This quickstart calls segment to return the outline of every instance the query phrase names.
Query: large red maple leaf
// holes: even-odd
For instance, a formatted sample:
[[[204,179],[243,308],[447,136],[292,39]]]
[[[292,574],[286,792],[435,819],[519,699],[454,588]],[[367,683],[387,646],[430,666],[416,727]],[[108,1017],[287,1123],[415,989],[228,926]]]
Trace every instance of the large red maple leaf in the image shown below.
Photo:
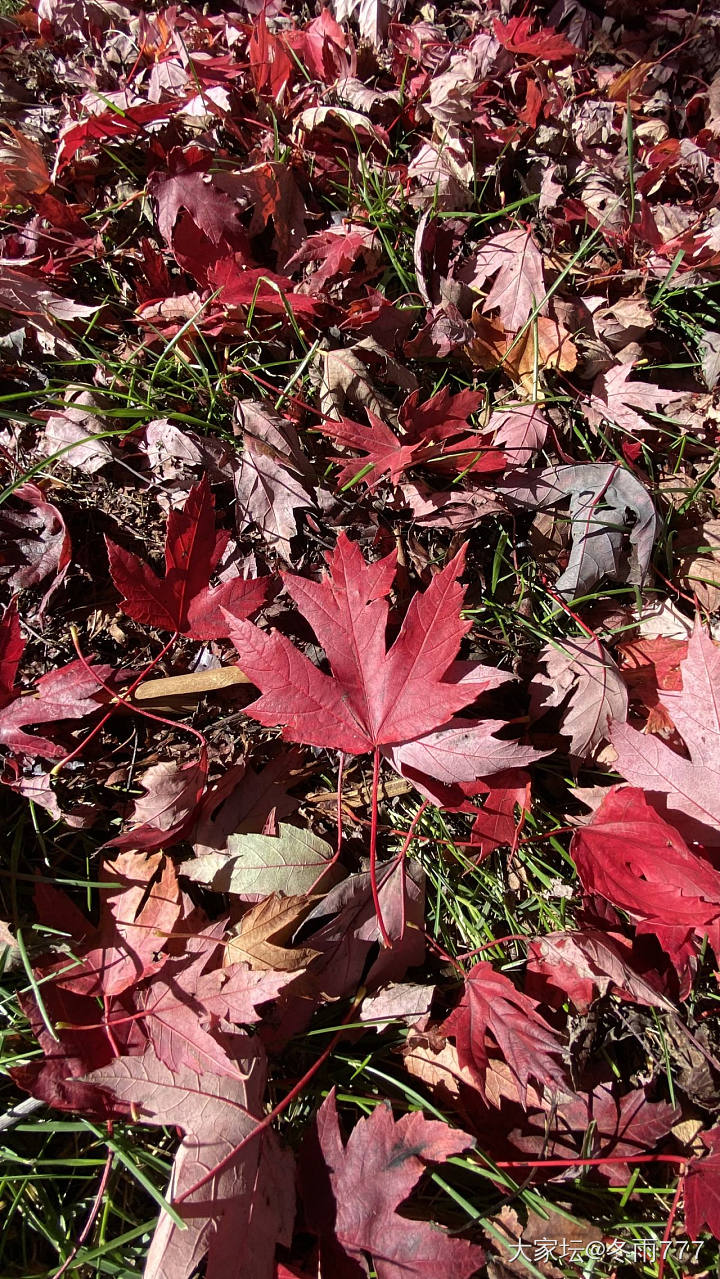
[[[123,611],[139,622],[203,640],[220,638],[226,634],[223,609],[229,609],[234,615],[245,617],[258,609],[265,600],[269,578],[249,579],[234,577],[213,588],[209,584],[211,575],[226,548],[229,534],[216,531],[213,498],[207,477],[191,489],[182,510],[172,510],[168,516],[165,551],[165,575],[162,579],[140,558],[106,539],[112,579],[123,598]]]
[[[453,714],[508,678],[506,674],[476,663],[456,662],[460,642],[472,624],[461,617],[464,590],[457,579],[464,565],[464,547],[434,579],[426,591],[415,593],[395,642],[387,649],[388,600],[396,566],[395,552],[374,563],[366,563],[358,546],[343,533],[327,559],[329,571],[318,583],[284,573],[283,582],[327,653],[333,675],[325,675],[280,632],[265,633],[248,621],[228,616],[228,629],[246,675],[261,689],[262,696],[245,711],[265,726],[282,726],[285,739],[353,754],[374,753],[370,864],[373,897],[383,940],[392,945],[382,920],[376,877],[377,796],[381,752],[400,772],[409,766],[419,784],[427,773],[447,783],[466,782],[529,762],[539,752],[494,737],[502,722],[452,719]]]
[[[538,755],[534,750],[492,737],[499,722],[451,720],[455,712],[472,703],[482,693],[510,678],[506,673],[479,664],[455,662],[461,641],[472,624],[460,616],[465,591],[457,579],[464,565],[464,548],[434,577],[428,589],[414,595],[395,643],[387,650],[388,597],[396,570],[395,552],[374,563],[366,563],[358,546],[343,533],[327,559],[329,570],[318,583],[285,572],[281,578],[327,654],[333,675],[325,675],[280,632],[267,633],[245,620],[228,617],[228,628],[244,672],[263,692],[245,711],[264,726],[282,726],[285,739],[358,755],[381,749],[393,760],[398,753],[389,749],[410,742],[423,747],[416,766],[446,781],[466,781],[510,767],[520,766]]]
[[[706,936],[716,953],[720,953],[720,874],[711,864],[688,847],[680,833],[653,810],[641,789],[630,787],[612,787],[588,824],[576,832],[570,849],[585,891],[596,893],[630,915],[639,933],[654,933],[677,967],[684,970],[695,952],[695,942]],[[679,764],[687,763],[678,755]]]

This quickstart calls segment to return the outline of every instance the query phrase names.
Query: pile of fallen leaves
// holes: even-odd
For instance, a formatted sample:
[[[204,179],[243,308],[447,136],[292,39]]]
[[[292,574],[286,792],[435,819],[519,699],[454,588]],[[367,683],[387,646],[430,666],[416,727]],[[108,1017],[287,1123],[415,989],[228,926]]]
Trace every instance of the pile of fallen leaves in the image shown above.
[[[720,402],[720,14],[714,5],[462,0],[448,7],[389,0],[337,0],[314,11],[280,0],[145,9],[93,0],[37,0],[0,16],[2,261],[0,268],[1,498],[0,746],[7,826],[2,933],[12,1013],[3,1126],[22,1097],[90,1120],[111,1147],[113,1129],[174,1133],[174,1170],[146,1261],[146,1276],[326,1279],[520,1273],[509,1246],[542,1233],[520,1192],[533,1184],[561,1208],[582,1180],[585,1223],[619,1186],[641,1220],[644,1186],[665,1195],[663,1271],[672,1241],[720,1233],[720,1036],[715,962],[720,953],[720,544]],[[469,940],[453,921],[452,886],[479,867],[493,873],[521,931]],[[397,1087],[378,1071],[358,1117],[341,1051],[384,1042]],[[430,1193],[406,1204],[427,1166],[442,1165],[445,1188],[461,1155],[484,1176],[436,1208]],[[99,1227],[105,1180],[58,1273],[97,1273],[84,1259]],[[542,889],[528,879],[528,850],[542,855]],[[617,1234],[607,1216],[589,1240]],[[439,866],[445,890],[426,889]]]

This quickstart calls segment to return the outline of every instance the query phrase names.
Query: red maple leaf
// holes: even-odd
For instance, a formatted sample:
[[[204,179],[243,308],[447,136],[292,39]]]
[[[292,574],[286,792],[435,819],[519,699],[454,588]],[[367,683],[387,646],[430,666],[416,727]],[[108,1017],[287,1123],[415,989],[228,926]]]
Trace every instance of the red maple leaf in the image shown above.
[[[4,506],[0,519],[0,529],[3,539],[3,568],[11,567],[9,581],[12,588],[18,590],[39,585],[51,576],[51,582],[40,605],[39,614],[43,613],[52,595],[65,578],[71,563],[71,541],[63,518],[57,507],[48,501],[42,489],[33,483],[25,483],[12,492],[12,501]],[[21,504],[17,510],[18,500]]]
[[[16,600],[12,600],[5,610],[0,625],[0,710],[16,697],[15,684],[18,667],[26,646],[21,633]]]
[[[663,691],[680,691],[682,687],[681,664],[687,656],[688,641],[659,635],[646,639],[641,637],[622,642],[616,647],[621,659],[621,671],[631,702],[639,703],[649,712],[644,728],[646,734],[672,730],[674,726],[669,712],[663,701]]]
[[[499,471],[505,468],[505,453],[492,446],[491,436],[468,429],[467,418],[482,404],[483,394],[468,391],[453,395],[445,388],[424,403],[419,402],[419,392],[412,392],[399,412],[399,424],[403,434],[399,435],[368,409],[369,426],[344,418],[337,422],[327,420],[322,427],[323,433],[345,448],[355,450],[360,456],[358,460],[334,458],[343,468],[338,477],[341,484],[346,485],[362,477],[371,488],[386,475],[395,484],[411,466],[422,465],[432,470],[444,473]]]
[[[182,511],[174,510],[168,515],[165,551],[165,575],[162,579],[140,558],[106,539],[112,579],[122,597],[122,610],[137,621],[169,631],[182,633],[199,640],[220,638],[228,633],[224,608],[243,619],[258,609],[266,598],[269,578],[247,579],[238,576],[213,588],[209,586],[210,577],[227,545],[230,536],[215,529],[214,502],[207,477],[190,490]]]
[[[574,835],[571,853],[586,891],[597,893],[630,915],[639,932],[655,934],[676,965],[686,961],[694,949],[692,939],[708,936],[713,949],[720,955],[720,873],[688,847],[680,834],[651,808],[641,789],[613,787],[587,825]]]
[[[151,850],[170,847],[184,837],[203,795],[207,778],[207,762],[203,751],[200,760],[179,764],[174,761],[164,761],[150,767],[138,780],[146,793],[135,801],[129,818],[130,828],[107,842],[103,847],[119,850]]]
[[[680,665],[682,684],[680,691],[663,690],[662,702],[686,747],[687,756],[674,750],[657,736],[639,731],[628,724],[615,722],[611,727],[609,736],[617,754],[616,769],[631,785],[641,787],[650,794],[663,797],[672,820],[689,840],[700,839],[705,846],[716,848],[720,842],[720,705],[717,694],[720,677],[720,649],[703,630],[698,621],[688,644],[687,653]]]
[[[594,425],[605,418],[622,430],[631,434],[648,430],[649,424],[638,411],[654,414],[680,398],[679,393],[661,387],[653,383],[639,380],[628,381],[634,369],[634,364],[616,364],[595,379],[589,406],[589,416]]]
[[[108,665],[92,666],[78,660],[66,666],[42,676],[37,682],[32,696],[17,698],[0,711],[0,744],[19,754],[48,759],[60,759],[65,753],[65,747],[48,736],[32,735],[26,729],[42,724],[57,730],[55,726],[65,721],[84,720],[110,701],[111,694],[102,686],[114,673]]]
[[[537,1011],[537,1003],[518,990],[506,976],[495,971],[490,963],[484,961],[475,965],[467,975],[465,991],[461,1002],[442,1026],[444,1034],[455,1037],[460,1065],[473,1071],[480,1093],[485,1096],[484,1088],[489,1059],[487,1038],[488,1032],[497,1045],[520,1089],[525,1092],[531,1079],[558,1085],[564,1080],[564,1073],[561,1062],[562,1046],[555,1033]]]
[[[267,634],[249,622],[228,617],[228,628],[243,670],[264,694],[247,708],[247,713],[266,726],[281,726],[287,740],[358,754],[414,742],[412,765],[431,773],[434,765],[443,781],[466,780],[483,774],[472,770],[481,758],[485,763],[492,747],[492,772],[528,762],[528,749],[490,737],[498,722],[452,721],[453,714],[505,678],[504,674],[476,663],[455,663],[461,640],[472,624],[460,617],[464,591],[457,579],[464,562],[464,549],[433,579],[428,589],[413,596],[398,637],[387,651],[388,596],[396,569],[396,552],[374,563],[366,563],[358,546],[343,533],[327,559],[329,571],[318,583],[285,572],[282,580],[327,653],[333,676],[324,674],[278,631]]]
[[[577,56],[578,49],[552,27],[543,27],[531,35],[532,17],[515,17],[504,23],[497,18],[493,20],[494,34],[499,43],[511,53],[528,55],[535,59],[551,62],[567,61]]]
[[[208,1252],[207,1275],[222,1276],[238,1273],[238,1257],[252,1259],[248,1266],[241,1264],[248,1274],[265,1277],[272,1274],[276,1243],[290,1244],[294,1207],[293,1158],[281,1149],[272,1131],[264,1131],[261,1140],[247,1141],[238,1157],[232,1158],[233,1152],[256,1128],[261,1109],[265,1080],[264,1061],[260,1047],[245,1039],[246,1053],[241,1080],[185,1067],[174,1072],[158,1059],[150,1046],[142,1056],[120,1057],[89,1075],[88,1082],[100,1087],[124,1107],[129,1103],[140,1122],[163,1126],[178,1126],[186,1133],[174,1159],[171,1187],[176,1209],[184,1220],[184,1230],[166,1213],[161,1214],[149,1249],[145,1274],[188,1279]]]
[[[687,1233],[693,1239],[697,1239],[702,1229],[707,1226],[714,1236],[720,1240],[720,1127],[716,1127],[708,1132],[701,1134],[702,1140],[709,1152],[702,1157],[690,1160],[684,1180],[684,1202]]]
[[[495,235],[480,245],[463,269],[460,277],[475,290],[481,289],[491,277],[496,276],[491,289],[482,306],[483,314],[498,308],[501,321],[506,330],[517,332],[526,322],[536,306],[543,315],[547,312],[542,255],[529,231],[519,228]]]
[[[174,866],[159,853],[149,854],[124,852],[113,862],[103,865],[103,878],[110,881],[107,889],[103,889],[100,920],[93,930],[80,918],[73,931],[76,937],[81,927],[86,934],[82,946],[76,946],[76,964],[61,962],[56,980],[64,988],[78,994],[107,997],[119,995],[150,974],[159,971],[166,959],[163,952],[182,914],[181,895]]]
[[[206,971],[209,953],[212,960],[217,953],[217,940],[210,935],[197,934],[192,938],[191,947],[197,954],[169,960],[159,973],[153,974],[134,990],[135,1003],[145,1014],[144,1027],[159,1059],[174,1071],[187,1067],[202,1072],[210,1069],[216,1074],[238,1078],[238,1065],[215,1032],[221,1020],[237,1026],[251,1025],[261,1019],[256,1007],[276,998],[279,992],[296,978],[297,973],[268,971],[254,972],[244,962]]]
[[[339,1279],[355,1279],[367,1273],[366,1254],[371,1256],[378,1279],[435,1279],[439,1274],[451,1279],[469,1279],[484,1262],[482,1249],[450,1236],[430,1223],[398,1215],[397,1208],[409,1195],[428,1163],[440,1163],[474,1145],[474,1138],[441,1122],[427,1120],[420,1112],[406,1114],[396,1122],[388,1104],[378,1106],[369,1118],[359,1120],[343,1146],[333,1089],[318,1112],[315,1132],[306,1146],[303,1186],[312,1188],[305,1201],[308,1225],[321,1239],[322,1272]]]

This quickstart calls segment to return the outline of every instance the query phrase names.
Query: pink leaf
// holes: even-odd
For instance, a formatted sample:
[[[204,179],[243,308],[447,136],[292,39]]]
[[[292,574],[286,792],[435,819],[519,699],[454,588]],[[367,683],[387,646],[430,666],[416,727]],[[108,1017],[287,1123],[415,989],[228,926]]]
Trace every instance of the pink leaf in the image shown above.
[[[238,1258],[243,1257],[243,1273],[249,1279],[273,1279],[276,1243],[290,1244],[294,1199],[292,1158],[281,1150],[273,1133],[267,1130],[260,1140],[250,1141],[224,1170],[213,1172],[254,1129],[260,1116],[265,1077],[264,1062],[258,1048],[251,1049],[249,1042],[242,1080],[184,1068],[174,1072],[147,1049],[144,1055],[119,1058],[87,1076],[87,1081],[108,1090],[118,1100],[132,1105],[139,1122],[182,1129],[185,1135],[174,1160],[170,1193],[177,1202],[205,1175],[212,1174],[205,1185],[176,1206],[187,1227],[181,1231],[166,1213],[161,1215],[153,1237],[144,1273],[145,1279],[188,1279],[207,1253],[207,1279],[219,1279],[237,1272]]]

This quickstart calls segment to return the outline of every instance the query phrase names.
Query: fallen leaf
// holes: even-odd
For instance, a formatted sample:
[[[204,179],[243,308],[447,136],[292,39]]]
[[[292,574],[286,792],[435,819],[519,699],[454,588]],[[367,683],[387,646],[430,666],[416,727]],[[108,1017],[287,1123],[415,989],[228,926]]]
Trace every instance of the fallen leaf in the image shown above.
[[[471,1070],[477,1088],[484,1098],[489,1058],[487,1035],[491,1035],[517,1083],[521,1096],[526,1093],[531,1080],[558,1085],[566,1075],[562,1063],[563,1045],[552,1029],[537,1011],[537,1003],[520,992],[504,974],[495,971],[490,963],[481,961],[470,970],[465,980],[465,990],[460,1003],[442,1025],[441,1031],[456,1041],[460,1065]]]
[[[701,1134],[702,1140],[708,1151],[703,1157],[690,1160],[683,1181],[683,1189],[686,1229],[691,1239],[696,1240],[704,1228],[708,1228],[716,1238],[720,1238],[720,1128],[715,1128]]]
[[[701,364],[706,385],[709,390],[714,390],[720,378],[720,333],[708,330],[703,332],[700,340]]]
[[[303,759],[302,752],[294,748],[280,753],[257,772],[247,760],[233,765],[208,790],[197,812],[195,824],[188,837],[198,858],[212,853],[228,851],[228,837],[239,833],[262,832],[269,816],[273,813],[279,822],[297,809],[299,801],[286,792],[295,781]]]
[[[46,192],[50,184],[50,176],[42,152],[36,143],[8,123],[3,122],[8,134],[0,139],[0,203],[6,206],[11,206],[19,201],[25,203],[24,197],[29,194],[36,195]]]
[[[392,412],[392,402],[376,388],[370,376],[368,365],[363,361],[358,344],[341,349],[318,352],[318,362],[321,372],[320,409],[329,418],[343,420],[346,400],[381,418]]]
[[[620,429],[630,434],[647,431],[650,425],[636,410],[653,413],[683,397],[677,393],[662,388],[653,383],[628,380],[633,370],[633,364],[616,364],[608,372],[599,375],[594,384],[590,402],[590,422],[608,420]]]
[[[480,849],[482,858],[486,858],[498,847],[507,846],[514,848],[525,819],[531,807],[530,775],[522,769],[512,769],[494,776],[491,780],[483,785],[483,804],[474,817],[471,835],[471,846]],[[516,806],[520,809],[519,821],[515,816]]]
[[[395,553],[371,565],[364,560],[358,547],[342,533],[333,552],[327,556],[329,571],[319,583],[283,573],[283,582],[326,650],[334,675],[324,675],[278,631],[268,635],[246,621],[227,620],[242,668],[264,693],[246,712],[264,725],[282,725],[285,738],[356,754],[392,746],[397,760],[450,781],[459,770],[463,780],[481,776],[480,767],[506,768],[525,761],[527,749],[497,740],[480,720],[448,728],[433,737],[433,731],[449,722],[453,713],[505,678],[501,673],[473,662],[460,679],[453,669],[453,661],[469,624],[459,617],[463,592],[456,579],[465,558],[462,551],[435,577],[426,592],[413,596],[400,633],[390,649],[386,650],[387,598],[395,572]],[[409,755],[397,754],[401,743]]]
[[[571,853],[585,891],[597,893],[630,915],[639,933],[654,933],[677,967],[684,966],[696,950],[692,940],[707,937],[716,953],[720,945],[720,875],[711,864],[689,848],[678,831],[654,811],[640,789],[613,787],[586,825],[574,834]]]
[[[78,659],[67,666],[51,671],[40,678],[31,694],[17,698],[0,711],[0,742],[9,749],[30,758],[61,759],[68,751],[59,741],[53,739],[58,729],[72,721],[86,721],[98,710],[109,702],[111,695],[101,686],[113,676],[111,667],[87,665]],[[52,737],[31,733],[25,730],[46,724],[46,731],[55,730]]]
[[[529,231],[520,228],[503,232],[482,243],[463,267],[460,278],[474,289],[480,290],[490,277],[495,276],[494,283],[482,306],[483,313],[499,309],[500,321],[506,330],[515,333],[522,328],[536,306],[542,315],[547,313],[542,256]]]
[[[275,548],[285,561],[290,560],[290,540],[297,532],[297,512],[315,506],[310,488],[313,473],[302,451],[295,427],[289,422],[251,402],[240,402],[236,407],[238,423],[242,430],[244,451],[235,482],[239,527],[251,522],[260,529],[269,545]]]
[[[606,577],[641,585],[646,576],[655,538],[657,518],[650,496],[636,477],[616,464],[593,463],[551,468],[498,482],[498,490],[514,502],[541,509],[554,506],[569,498],[572,542],[568,565],[555,584],[556,593],[569,599],[586,595]],[[624,553],[627,545],[627,563]]]
[[[512,17],[506,24],[497,18],[493,18],[493,29],[495,37],[503,47],[513,53],[526,55],[539,60],[551,62],[565,62],[574,59],[577,55],[577,48],[552,27],[541,27],[532,34],[533,17]]]
[[[518,333],[506,330],[501,320],[489,320],[476,310],[472,318],[475,335],[465,348],[471,361],[488,370],[500,368],[529,395],[536,397],[538,379],[549,370],[572,371],[577,364],[577,352],[568,332],[561,323],[546,316],[539,315]]]
[[[704,632],[698,621],[688,644],[687,655],[681,665],[682,688],[678,691],[664,690],[662,700],[685,744],[690,758],[680,754],[655,736],[642,733],[628,724],[614,724],[609,737],[617,753],[615,768],[633,787],[642,787],[651,796],[664,796],[668,812],[682,831],[687,830],[691,838],[698,837],[711,848],[720,845],[720,710],[716,693],[720,676],[720,650]]]
[[[246,961],[254,971],[295,972],[304,968],[320,953],[302,945],[292,947],[286,945],[311,908],[314,900],[306,894],[288,897],[280,893],[271,893],[246,911],[238,924],[231,932],[226,944],[226,962]]]
[[[56,980],[60,986],[77,994],[98,997],[116,996],[133,987],[142,979],[160,970],[167,957],[165,951],[182,912],[181,894],[173,864],[160,853],[121,852],[114,861],[104,864],[102,874],[109,887],[102,890],[100,920],[93,930],[83,921],[80,925],[85,935],[81,945],[74,943],[74,965],[62,960]]]
[[[18,693],[15,685],[18,668],[24,652],[25,646],[21,631],[16,600],[13,599],[7,606],[0,621],[0,710],[12,702]]]
[[[138,780],[146,793],[135,801],[128,819],[130,828],[107,842],[103,848],[146,850],[169,847],[184,837],[204,790],[207,777],[207,762],[203,759],[196,763],[192,762],[180,765],[171,761],[159,763],[148,769]]]
[[[250,1141],[222,1172],[212,1173],[255,1128],[260,1117],[266,1070],[258,1048],[248,1044],[242,1077],[217,1076],[204,1069],[201,1075],[187,1067],[174,1071],[159,1061],[150,1047],[142,1056],[122,1057],[87,1075],[87,1080],[127,1105],[141,1123],[181,1128],[185,1135],[174,1160],[169,1192],[186,1227],[181,1230],[167,1214],[161,1214],[153,1236],[144,1271],[145,1279],[188,1279],[207,1253],[209,1277],[232,1274],[239,1254],[248,1259],[248,1279],[273,1279],[276,1243],[290,1244],[294,1207],[293,1160],[280,1147],[272,1131],[266,1131],[261,1140]],[[204,1175],[211,1174],[203,1187],[178,1203]]]
[[[227,545],[228,535],[216,532],[213,499],[208,481],[204,479],[190,491],[182,511],[171,510],[167,523],[164,578],[160,578],[138,557],[106,539],[113,582],[121,595],[123,611],[137,621],[173,632],[179,631],[196,639],[215,639],[227,634],[223,608],[231,607],[238,616],[245,616],[257,610],[265,600],[269,583],[267,578],[247,579],[236,576],[211,589],[209,583],[210,577]]]
[[[333,848],[310,831],[281,823],[277,836],[258,834],[236,834],[228,836],[227,853],[211,853],[182,864],[182,873],[195,882],[204,884],[219,892],[228,892],[250,902],[275,891],[296,896],[307,892],[323,883],[326,887],[345,874],[337,864],[332,865]]]
[[[113,454],[107,440],[99,437],[105,428],[94,397],[90,392],[69,388],[65,395],[67,406],[59,413],[52,414],[48,417],[40,446],[45,456],[61,455],[58,460],[67,465],[78,468],[88,474],[96,474],[113,461]]]
[[[529,464],[533,456],[544,444],[548,427],[547,419],[537,403],[506,407],[502,406],[495,409],[488,423],[488,432],[493,431],[493,446],[502,450],[507,467],[523,466]]]
[[[336,424],[326,421],[322,427],[323,433],[344,448],[353,450],[361,456],[349,462],[340,456],[332,459],[342,467],[338,477],[339,483],[346,488],[361,478],[371,489],[385,476],[395,484],[409,468],[421,465],[432,471],[454,474],[476,473],[503,470],[506,459],[491,442],[488,433],[470,430],[467,418],[478,409],[484,398],[481,393],[465,392],[453,395],[445,388],[423,404],[418,393],[414,391],[403,404],[398,415],[401,434],[397,434],[368,408],[368,427],[344,417]]]
[[[627,719],[628,695],[621,675],[612,658],[599,640],[585,637],[554,642],[543,647],[538,660],[545,670],[535,674],[531,682],[531,715],[538,719],[548,708],[561,707],[560,731],[570,738],[570,752],[580,758],[588,754],[607,737],[610,723]]]
[[[0,519],[0,528],[3,534],[3,569],[11,568],[7,578],[12,589],[17,590],[37,586],[52,575],[52,581],[40,605],[39,612],[41,616],[50,598],[64,580],[70,566],[72,549],[70,538],[63,518],[57,507],[48,501],[42,489],[32,483],[26,483],[14,489],[9,502],[5,502]],[[21,503],[19,511],[15,505],[16,501]]]
[[[366,1254],[371,1257],[378,1279],[407,1279],[408,1275],[433,1279],[440,1274],[451,1279],[470,1279],[485,1258],[482,1249],[453,1237],[427,1222],[400,1216],[396,1211],[410,1193],[428,1163],[440,1163],[474,1145],[474,1138],[441,1122],[426,1120],[420,1112],[407,1114],[395,1122],[389,1104],[378,1105],[369,1118],[357,1121],[345,1146],[342,1142],[333,1089],[317,1113],[315,1131],[304,1152],[304,1184],[312,1187],[312,1195],[305,1196],[305,1210],[309,1227],[320,1239],[323,1270],[339,1279],[368,1273]]]
[[[580,1012],[586,1012],[593,999],[611,994],[625,1000],[671,1012],[675,1010],[670,1000],[633,969],[627,944],[622,940],[598,929],[586,928],[577,931],[549,933],[531,942],[528,949],[528,983],[530,990],[547,1002],[546,987],[551,986],[560,1002],[569,998]]]
[[[237,1060],[229,1054],[223,1041],[229,1037],[213,1033],[226,1022],[243,1027],[261,1021],[257,1006],[274,1000],[291,979],[286,972],[252,972],[246,964],[238,962],[226,967],[204,971],[208,963],[208,951],[200,948],[200,953],[168,960],[160,972],[153,975],[133,991],[136,1005],[143,1014],[144,1028],[158,1058],[174,1072],[189,1068],[201,1074],[207,1071],[237,1079],[242,1078]],[[202,937],[196,934],[192,943],[195,950],[201,946]],[[211,959],[218,949],[213,946],[210,955]]]
[[[435,991],[434,986],[398,982],[390,984],[365,997],[360,1008],[358,1016],[360,1021],[368,1023],[381,1033],[389,1023],[396,1021],[404,1021],[413,1026],[423,1027],[429,1013]]]

